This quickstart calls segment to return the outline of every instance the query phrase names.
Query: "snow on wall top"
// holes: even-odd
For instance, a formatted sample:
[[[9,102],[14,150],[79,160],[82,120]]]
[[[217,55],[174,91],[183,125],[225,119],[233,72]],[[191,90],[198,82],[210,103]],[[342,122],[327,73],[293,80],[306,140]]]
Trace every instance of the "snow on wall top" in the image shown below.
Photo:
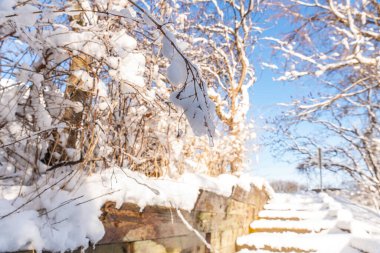
[[[22,249],[49,250],[58,251],[73,250],[81,246],[87,247],[90,240],[93,244],[101,239],[105,233],[103,225],[98,218],[101,214],[101,206],[107,201],[114,201],[119,208],[124,202],[135,203],[143,210],[146,205],[159,205],[168,207],[179,208],[189,211],[193,209],[201,188],[227,197],[231,195],[234,186],[239,186],[248,191],[252,185],[267,192],[270,197],[273,192],[269,185],[264,180],[248,175],[243,175],[239,177],[224,174],[214,178],[209,176],[186,173],[178,179],[162,178],[155,179],[124,168],[115,167],[108,170],[88,176],[81,175],[76,171],[71,174],[53,178],[42,178],[37,185],[29,186],[0,186],[0,251],[13,251]]]

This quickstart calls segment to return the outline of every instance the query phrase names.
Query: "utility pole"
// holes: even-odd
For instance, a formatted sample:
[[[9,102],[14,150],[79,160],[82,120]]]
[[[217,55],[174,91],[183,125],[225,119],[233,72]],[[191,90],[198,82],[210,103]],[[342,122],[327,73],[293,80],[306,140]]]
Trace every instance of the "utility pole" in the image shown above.
[[[322,175],[322,153],[321,148],[318,148],[318,160],[320,172],[320,192],[324,191],[323,190]]]

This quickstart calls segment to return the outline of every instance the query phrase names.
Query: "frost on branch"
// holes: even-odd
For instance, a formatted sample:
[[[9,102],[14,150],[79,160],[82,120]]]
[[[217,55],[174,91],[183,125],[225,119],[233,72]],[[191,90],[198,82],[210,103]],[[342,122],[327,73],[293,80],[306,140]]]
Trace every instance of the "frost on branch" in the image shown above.
[[[246,130],[253,131],[248,127],[247,114],[250,106],[249,97],[249,91],[255,82],[255,72],[252,62],[254,58],[251,54],[260,32],[254,18],[258,6],[256,1],[237,0],[233,1],[214,1],[210,0],[198,1],[191,1],[177,0],[178,5],[185,10],[180,14],[165,1],[161,0],[161,5],[165,7],[164,12],[170,14],[170,20],[174,20],[178,39],[185,42],[188,46],[184,51],[186,55],[197,61],[197,66],[202,72],[203,78],[208,85],[208,94],[214,103],[216,117],[218,118],[215,142],[222,147],[217,154],[213,153],[215,157],[219,156],[227,170],[234,172],[243,170],[246,151],[255,149],[253,147],[247,148],[247,143],[250,135],[245,135]],[[182,72],[173,72],[169,68],[169,74],[173,74],[172,83],[176,84],[183,77]],[[194,90],[186,88],[180,96],[186,100],[189,91]],[[209,149],[201,144],[197,145],[207,153]],[[176,58],[172,50],[168,50],[169,57]]]
[[[207,135],[209,138],[211,146],[212,145],[215,129],[213,121],[214,119],[214,104],[210,99],[207,92],[208,88],[202,77],[199,69],[185,56],[178,43],[174,35],[167,28],[162,26],[159,21],[158,21],[143,11],[144,13],[144,19],[147,24],[159,29],[163,36],[162,41],[162,54],[169,60],[170,64],[167,70],[167,75],[168,79],[173,86],[178,87],[170,96],[170,100],[176,105],[183,109],[186,116],[195,135]]]
[[[213,102],[209,99],[207,91],[207,86],[201,77],[199,69],[184,56],[179,47],[173,35],[165,29],[163,41],[162,40],[163,47],[162,51],[164,56],[168,58],[170,62],[170,66],[168,68],[168,80],[175,86],[180,86],[177,90],[172,93],[170,97],[171,101],[176,105],[182,108],[193,130],[196,135],[208,135],[211,142],[214,135],[215,129],[213,121],[214,111],[214,107]]]

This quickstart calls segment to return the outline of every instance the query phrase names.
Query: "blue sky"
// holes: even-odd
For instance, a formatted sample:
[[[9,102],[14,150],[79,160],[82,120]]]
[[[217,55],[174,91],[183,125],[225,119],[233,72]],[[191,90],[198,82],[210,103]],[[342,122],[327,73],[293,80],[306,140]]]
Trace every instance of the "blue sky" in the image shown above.
[[[266,133],[265,126],[265,120],[276,115],[280,114],[282,108],[276,104],[281,103],[291,102],[291,97],[300,93],[296,86],[293,84],[275,81],[272,79],[278,75],[278,72],[268,68],[263,68],[261,64],[263,62],[271,64],[276,64],[275,60],[271,57],[272,51],[269,41],[263,40],[259,40],[253,53],[252,58],[255,68],[257,80],[250,92],[251,108],[247,118],[254,120],[257,133],[257,141],[260,145],[260,140]],[[304,176],[299,175],[295,169],[295,164],[290,164],[280,161],[279,157],[274,157],[267,147],[261,145],[258,152],[249,152],[250,160],[250,167],[255,175],[264,177],[268,179],[282,179],[302,181],[306,183]],[[290,29],[290,25],[285,22],[268,21],[267,11],[263,11],[264,15],[260,16],[258,23],[262,24],[264,23],[267,27],[263,33],[258,36],[261,38],[268,36],[281,37],[282,32]]]
[[[282,109],[277,103],[285,103],[291,101],[291,96],[294,96],[300,93],[294,84],[290,84],[282,82],[273,81],[273,79],[277,74],[268,69],[262,69],[259,64],[256,64],[257,81],[250,92],[251,105],[251,109],[248,117],[254,120],[258,137],[258,142],[260,145],[260,139],[266,134],[265,125],[265,120],[269,118],[280,114]],[[262,176],[268,179],[282,179],[295,180],[305,182],[305,178],[297,173],[294,168],[296,164],[289,164],[281,161],[280,157],[274,157],[269,150],[269,148],[264,146],[260,146],[260,150],[258,154],[253,153],[250,154],[253,173],[258,176]],[[270,58],[266,60],[270,63]]]
[[[263,69],[257,64],[256,68],[257,76],[257,81],[252,89],[250,93],[251,107],[248,117],[254,120],[257,133],[257,143],[260,144],[261,140],[266,133],[265,124],[265,120],[280,114],[284,108],[277,104],[290,102],[293,97],[299,97],[308,93],[313,86],[300,83],[290,83],[273,81],[273,77],[279,76],[278,74],[269,69]],[[255,175],[264,177],[271,181],[276,179],[297,181],[312,187],[317,187],[319,183],[318,175],[310,177],[305,176],[298,173],[295,168],[298,163],[289,163],[282,161],[293,157],[277,157],[272,154],[268,147],[261,145],[258,152],[250,152],[249,156],[250,162],[250,167]],[[326,184],[333,185],[339,184],[336,176],[324,172],[324,180]],[[268,57],[268,62],[271,62]]]
[[[290,102],[292,98],[301,97],[308,94],[313,89],[315,89],[315,81],[309,80],[307,82],[282,82],[272,80],[280,75],[281,69],[275,70],[262,67],[261,63],[277,64],[276,59],[272,56],[272,50],[267,40],[259,40],[252,57],[255,68],[257,80],[250,92],[251,108],[247,118],[254,119],[257,133],[257,144],[266,135],[265,124],[265,120],[280,114],[284,108],[277,104]],[[300,175],[295,168],[297,164],[282,162],[282,158],[288,159],[292,157],[275,157],[270,151],[268,147],[261,145],[258,152],[249,152],[249,163],[254,175],[261,176],[271,180],[281,179],[297,181],[313,187],[317,186],[319,182],[319,178],[313,177],[309,178],[304,175]],[[273,22],[266,22],[270,28],[266,29],[260,36],[262,38],[267,36],[271,36],[279,38],[283,33],[291,29],[291,24],[284,20],[280,21],[277,20],[277,24]],[[324,179],[327,184],[336,184],[337,180],[333,175],[328,175],[324,172]],[[306,129],[309,131],[313,129]]]

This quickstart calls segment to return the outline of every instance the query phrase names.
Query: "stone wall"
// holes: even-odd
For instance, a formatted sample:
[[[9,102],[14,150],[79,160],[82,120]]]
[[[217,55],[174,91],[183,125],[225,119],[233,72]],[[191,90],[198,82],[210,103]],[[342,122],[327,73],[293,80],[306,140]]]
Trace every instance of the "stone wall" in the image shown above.
[[[115,208],[115,203],[109,202],[103,206],[101,219],[105,227],[106,233],[104,237],[97,245],[95,249],[89,249],[88,252],[123,253],[205,253],[209,251],[197,236],[191,231],[186,226],[179,217],[176,210],[172,208],[153,206],[148,206],[141,213],[137,205],[126,203],[122,205],[120,209]],[[191,226],[198,230],[214,249],[221,253],[235,253],[235,241],[238,236],[245,234],[249,231],[249,224],[253,221],[268,199],[266,192],[253,187],[247,192],[236,186],[231,197],[227,198],[208,191],[201,191],[193,211],[189,212],[181,210],[182,214]]]
[[[85,252],[92,253],[206,253],[210,252],[194,232],[190,231],[178,216],[176,209],[157,206],[148,206],[141,212],[137,205],[125,202],[118,210],[113,202],[108,202],[103,205],[101,218],[106,232],[104,238],[94,247],[89,247]],[[180,210],[183,216],[192,227],[199,231],[217,253],[235,253],[235,242],[237,237],[248,233],[250,225],[269,198],[266,191],[253,187],[247,192],[237,186],[230,197],[224,197],[208,191],[201,191],[194,208],[191,212]],[[30,253],[35,251],[22,251],[22,253]],[[75,253],[84,252],[78,249]]]

